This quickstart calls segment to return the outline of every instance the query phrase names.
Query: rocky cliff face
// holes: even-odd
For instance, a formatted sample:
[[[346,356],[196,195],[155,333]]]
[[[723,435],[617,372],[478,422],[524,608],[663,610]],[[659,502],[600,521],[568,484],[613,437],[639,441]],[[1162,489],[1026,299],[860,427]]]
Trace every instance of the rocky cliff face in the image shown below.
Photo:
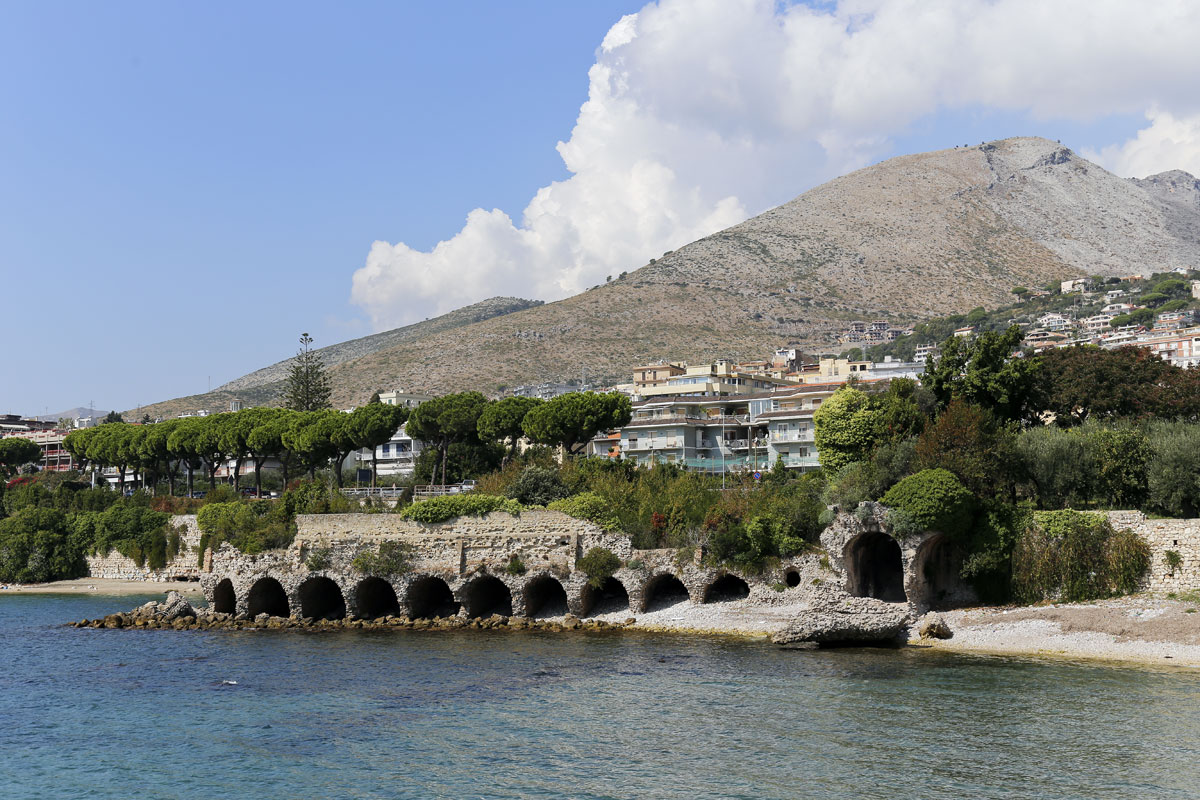
[[[835,348],[836,336],[852,318],[910,321],[1009,302],[1014,285],[1036,286],[1086,274],[1114,275],[1200,265],[1200,189],[1195,178],[1177,170],[1137,181],[1119,178],[1055,142],[1038,138],[1020,138],[895,158],[836,179],[745,222],[692,243],[618,279],[571,298],[474,321],[467,314],[442,327],[437,319],[323,350],[332,369],[336,406],[359,402],[374,389],[397,386],[432,393],[474,388],[493,393],[517,383],[581,377],[626,381],[636,363],[665,357],[701,362],[717,357],[759,357],[785,344],[819,352]],[[283,363],[227,384],[219,400],[283,377]]]

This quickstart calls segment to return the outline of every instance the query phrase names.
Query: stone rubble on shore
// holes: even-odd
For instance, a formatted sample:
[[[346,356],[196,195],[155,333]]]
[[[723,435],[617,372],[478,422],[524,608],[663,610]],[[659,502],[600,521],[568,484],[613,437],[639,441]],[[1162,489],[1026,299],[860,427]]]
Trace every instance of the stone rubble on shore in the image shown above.
[[[620,622],[612,622],[594,619],[582,620],[569,614],[559,619],[534,619],[496,614],[486,618],[469,619],[460,616],[412,619],[406,616],[391,615],[374,619],[316,619],[294,616],[285,618],[260,614],[252,618],[244,614],[235,615],[215,612],[205,608],[195,610],[177,592],[172,592],[164,602],[151,602],[130,611],[69,623],[70,627],[100,629],[191,630],[273,630],[296,629],[319,631],[355,629],[365,630],[408,629],[416,630],[489,629],[529,630],[557,632],[571,630],[607,630],[627,628],[636,622],[632,617]]]

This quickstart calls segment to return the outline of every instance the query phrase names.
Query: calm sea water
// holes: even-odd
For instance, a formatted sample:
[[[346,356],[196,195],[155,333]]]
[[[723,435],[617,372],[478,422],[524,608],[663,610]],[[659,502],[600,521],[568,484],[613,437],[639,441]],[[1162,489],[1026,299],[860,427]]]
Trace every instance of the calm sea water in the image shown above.
[[[145,598],[0,596],[0,798],[560,798],[903,798],[1192,798],[1200,796],[1200,674],[886,650],[780,651],[768,645],[716,638],[629,635],[386,632],[321,634],[74,630],[59,623],[134,607]]]

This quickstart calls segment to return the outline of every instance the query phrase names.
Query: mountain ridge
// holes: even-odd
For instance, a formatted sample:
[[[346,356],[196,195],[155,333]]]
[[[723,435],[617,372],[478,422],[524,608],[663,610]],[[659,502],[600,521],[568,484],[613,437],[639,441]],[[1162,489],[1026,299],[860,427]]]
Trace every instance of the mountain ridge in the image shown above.
[[[494,394],[513,384],[584,376],[611,382],[626,380],[636,363],[664,357],[700,362],[718,357],[758,358],[783,345],[828,352],[849,319],[878,317],[898,324],[1007,303],[1014,285],[1036,286],[1086,274],[1116,275],[1200,264],[1200,182],[1177,169],[1142,179],[1120,179],[1056,142],[1032,136],[893,158],[834,179],[750,219],[689,244],[619,278],[564,300],[523,308],[470,323],[388,340],[388,345],[330,365],[335,406],[363,403],[372,390],[400,386],[426,394],[474,388]],[[244,377],[221,387],[226,396],[257,390]],[[171,401],[152,408],[165,410],[180,405]],[[178,399],[195,403],[209,395]]]

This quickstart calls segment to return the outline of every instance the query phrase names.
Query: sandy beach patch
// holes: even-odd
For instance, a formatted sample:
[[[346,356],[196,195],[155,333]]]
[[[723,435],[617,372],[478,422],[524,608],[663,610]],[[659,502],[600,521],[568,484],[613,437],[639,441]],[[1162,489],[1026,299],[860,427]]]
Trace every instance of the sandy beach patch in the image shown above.
[[[177,581],[160,582],[98,578],[81,578],[73,580],[59,581],[41,584],[0,584],[0,596],[7,594],[92,594],[100,596],[122,596],[152,594],[164,594],[170,591],[177,591],[189,597],[203,597],[199,582]]]

